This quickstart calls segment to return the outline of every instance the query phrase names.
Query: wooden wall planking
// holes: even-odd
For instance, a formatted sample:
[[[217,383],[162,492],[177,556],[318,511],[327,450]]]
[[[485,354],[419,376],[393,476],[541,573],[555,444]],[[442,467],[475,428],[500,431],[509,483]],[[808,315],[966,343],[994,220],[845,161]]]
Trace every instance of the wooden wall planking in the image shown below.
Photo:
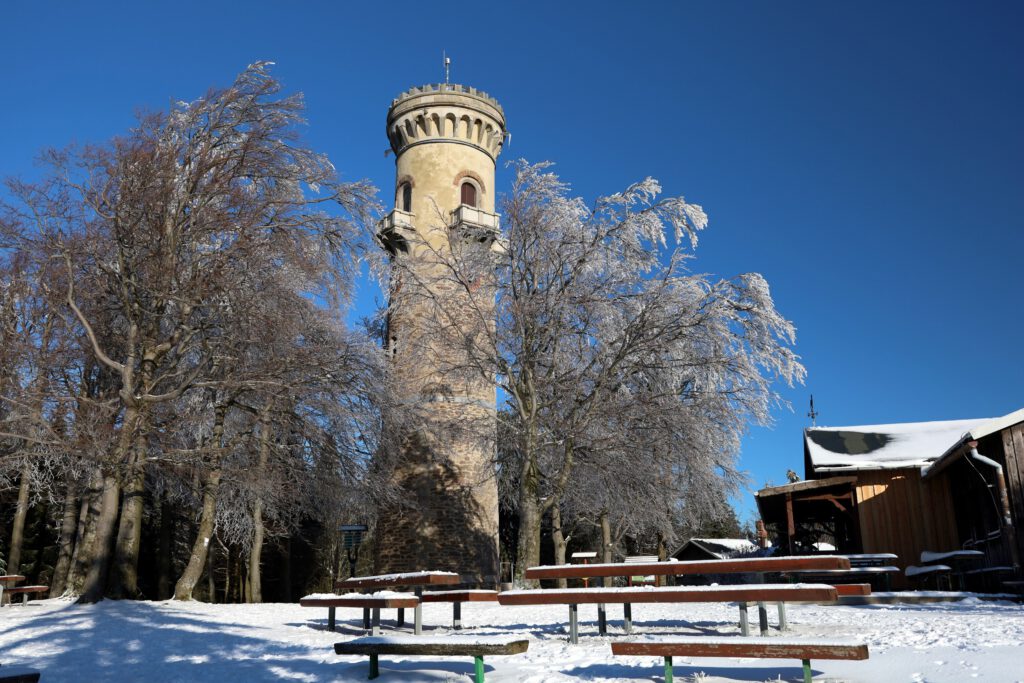
[[[1020,555],[1024,558],[1024,533],[1021,529],[1024,524],[1024,424],[1017,424],[1002,431],[1001,435],[1005,465],[1007,487],[1013,516],[1013,521],[1018,530],[1017,537]]]
[[[863,552],[891,552],[897,554],[899,559],[895,564],[903,569],[918,562],[922,550],[952,550],[958,547],[955,521],[947,481],[943,479],[923,481],[919,469],[896,469],[858,472],[856,488]],[[904,582],[902,576],[894,579],[894,587],[904,587]]]

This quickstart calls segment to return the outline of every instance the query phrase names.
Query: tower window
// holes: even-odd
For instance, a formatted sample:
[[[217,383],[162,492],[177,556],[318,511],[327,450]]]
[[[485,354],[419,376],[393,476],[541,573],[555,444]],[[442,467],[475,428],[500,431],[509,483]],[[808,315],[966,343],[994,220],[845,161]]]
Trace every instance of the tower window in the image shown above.
[[[463,182],[461,186],[461,204],[473,207],[477,207],[477,188],[472,184],[468,182]]]
[[[410,213],[412,212],[412,187],[410,183],[406,182],[401,185],[399,194],[400,198],[400,210]]]

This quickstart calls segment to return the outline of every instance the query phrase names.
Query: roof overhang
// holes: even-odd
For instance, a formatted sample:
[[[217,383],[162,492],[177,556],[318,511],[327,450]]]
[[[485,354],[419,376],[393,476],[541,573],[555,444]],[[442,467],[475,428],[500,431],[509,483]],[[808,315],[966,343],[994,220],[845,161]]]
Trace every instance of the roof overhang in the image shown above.
[[[958,456],[967,454],[969,441],[976,441],[1024,421],[1024,407],[1004,416],[987,421],[971,429],[928,466],[922,469],[922,477],[927,479],[937,474],[955,461]]]

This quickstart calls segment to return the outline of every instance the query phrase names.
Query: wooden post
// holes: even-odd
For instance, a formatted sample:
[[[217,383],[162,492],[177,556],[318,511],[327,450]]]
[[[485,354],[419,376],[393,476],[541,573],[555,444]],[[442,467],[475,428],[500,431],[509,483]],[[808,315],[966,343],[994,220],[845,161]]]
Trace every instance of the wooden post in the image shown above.
[[[788,630],[788,624],[786,611],[786,607],[784,602],[778,602],[777,606],[779,622],[779,630],[782,631]]]
[[[760,633],[763,636],[767,635],[769,629],[766,605],[764,602],[758,602],[758,609]]]
[[[749,636],[749,627],[747,603],[741,601],[739,604],[740,620],[739,625],[742,636]]]
[[[795,534],[795,522],[794,518],[792,494],[790,493],[786,493],[786,498],[787,532],[787,552],[791,555],[793,552],[793,538]]]
[[[631,633],[632,626],[631,603],[624,603],[623,607],[624,617],[624,630],[627,635]]]
[[[397,608],[397,627],[401,627],[404,626],[404,608]]]

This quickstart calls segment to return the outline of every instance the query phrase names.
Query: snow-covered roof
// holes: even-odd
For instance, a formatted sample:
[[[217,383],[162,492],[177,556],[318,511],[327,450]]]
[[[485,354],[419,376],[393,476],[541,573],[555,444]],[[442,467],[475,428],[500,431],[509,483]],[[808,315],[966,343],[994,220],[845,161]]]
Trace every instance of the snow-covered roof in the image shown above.
[[[757,550],[757,545],[746,539],[720,538],[691,538],[673,555],[677,555],[692,544],[697,546],[712,556],[722,559],[728,559],[739,554],[750,553]]]
[[[814,471],[836,471],[866,469],[887,469],[924,467],[940,457],[966,434],[989,422],[991,418],[978,419],[840,427],[819,427],[805,430],[805,443]]]

